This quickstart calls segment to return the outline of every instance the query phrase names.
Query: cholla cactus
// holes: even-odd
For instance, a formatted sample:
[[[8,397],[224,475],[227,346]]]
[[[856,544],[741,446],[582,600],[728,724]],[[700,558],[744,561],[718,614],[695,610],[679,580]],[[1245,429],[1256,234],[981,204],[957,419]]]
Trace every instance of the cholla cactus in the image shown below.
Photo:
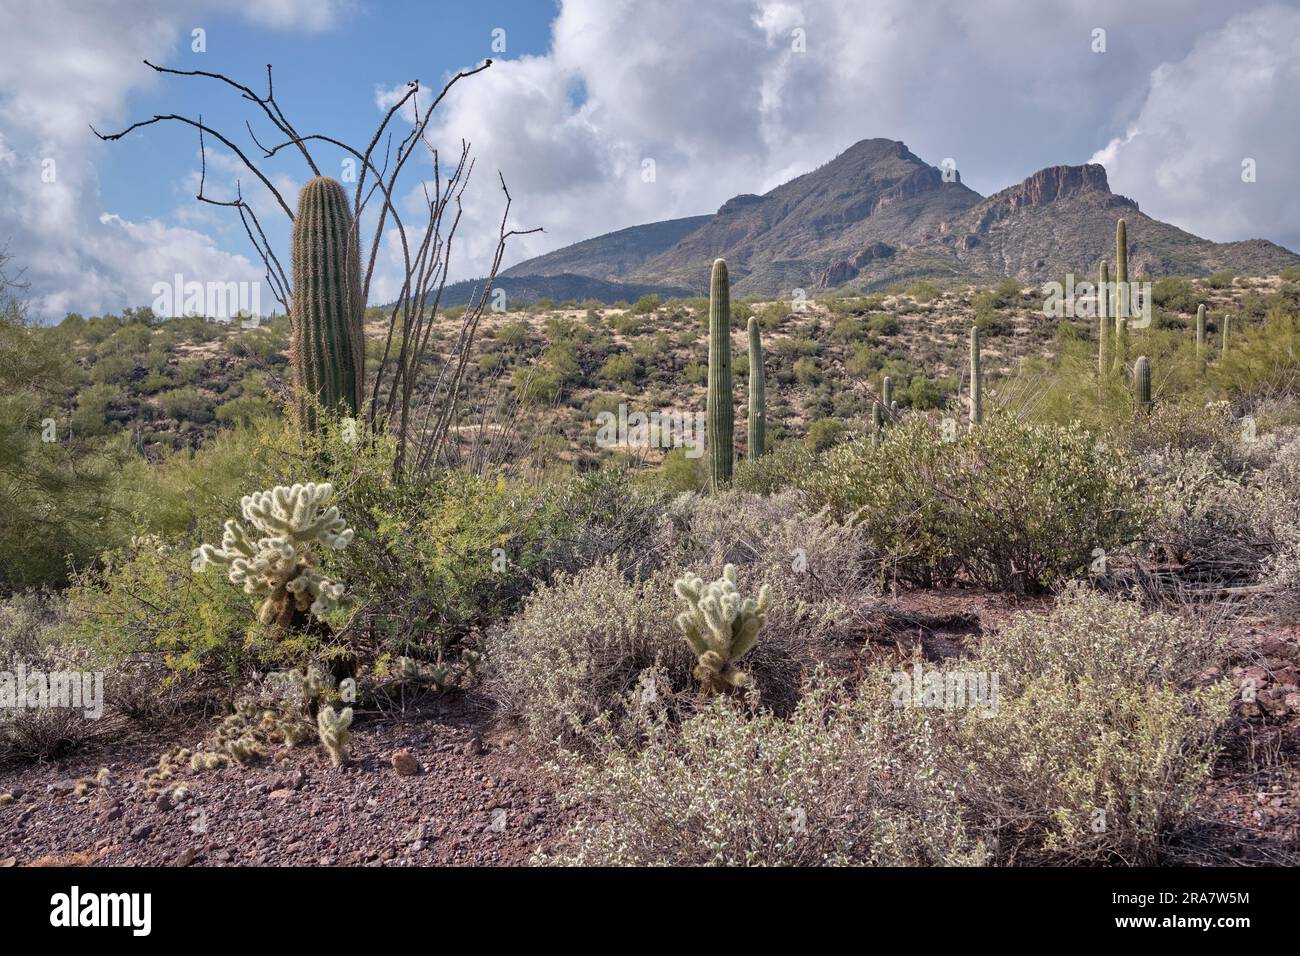
[[[349,730],[353,717],[353,708],[344,708],[341,712],[337,712],[331,707],[322,707],[317,716],[318,732],[321,743],[326,749],[334,766],[338,767],[348,759],[350,735]]]
[[[307,611],[319,618],[336,606],[345,588],[320,572],[313,544],[339,551],[348,546],[355,534],[331,503],[335,491],[329,483],[309,483],[284,486],[246,496],[241,501],[242,514],[261,537],[254,538],[237,520],[226,521],[221,547],[205,544],[194,551],[192,568],[197,572],[213,567],[228,569],[228,579],[249,593],[267,595],[258,615],[261,622],[288,625],[299,623]]]
[[[675,593],[689,605],[689,609],[678,616],[675,622],[697,656],[698,662],[693,672],[706,697],[720,691],[741,691],[752,684],[752,677],[735,668],[735,663],[754,646],[760,629],[765,624],[769,593],[767,584],[761,588],[757,599],[741,597],[737,589],[737,573],[734,565],[727,564],[721,578],[707,585],[701,578],[688,572],[674,584]]]

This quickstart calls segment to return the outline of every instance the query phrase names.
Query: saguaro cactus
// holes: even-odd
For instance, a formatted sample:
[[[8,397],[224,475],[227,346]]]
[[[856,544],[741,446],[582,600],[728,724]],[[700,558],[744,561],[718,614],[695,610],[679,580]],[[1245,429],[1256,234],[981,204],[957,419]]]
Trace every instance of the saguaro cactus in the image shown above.
[[[748,457],[751,462],[761,457],[765,449],[765,428],[766,422],[765,383],[760,325],[756,317],[752,316],[748,319],[749,355],[748,408]]]
[[[737,588],[737,571],[735,565],[727,564],[720,579],[708,584],[699,577],[688,572],[675,582],[674,588],[676,595],[687,603],[688,609],[676,617],[675,622],[699,660],[692,674],[700,681],[702,693],[707,697],[719,692],[734,692],[752,685],[750,675],[736,669],[735,664],[755,645],[759,631],[765,622],[770,590],[766,584],[761,587],[757,599],[741,597]]]
[[[1149,412],[1152,407],[1150,368],[1149,359],[1145,356],[1140,356],[1135,363],[1133,372],[1136,403],[1139,410],[1144,413]]]
[[[970,374],[971,378],[969,419],[972,426],[980,424],[983,416],[982,409],[982,376],[980,342],[980,334],[978,326],[972,326],[970,333]]]
[[[871,439],[873,447],[879,447],[882,438],[883,424],[883,410],[880,402],[876,401],[872,405]]]
[[[1126,233],[1126,221],[1121,217],[1117,222],[1116,229],[1116,282],[1117,300],[1116,317],[1117,323],[1122,323],[1128,316],[1129,309],[1128,288],[1128,249]]]
[[[1201,356],[1204,348],[1206,336],[1206,308],[1204,304],[1198,306],[1196,322],[1196,353],[1197,357]]]
[[[1109,281],[1107,260],[1102,259],[1099,268],[1099,281],[1097,295],[1098,332],[1099,338],[1098,365],[1099,373],[1105,375],[1107,371],[1109,318],[1108,311],[1109,302],[1108,287]]]
[[[1226,354],[1228,350],[1229,341],[1230,315],[1225,315],[1223,319],[1223,327],[1221,340],[1222,352]]]
[[[893,402],[893,394],[892,379],[889,375],[882,378],[880,403],[884,412],[892,414]]]
[[[733,439],[734,417],[730,336],[731,321],[728,272],[725,260],[717,258],[712,267],[709,312],[709,339],[707,399],[708,438],[711,448],[711,481],[714,488],[720,487],[731,480],[734,456]]]
[[[308,181],[302,189],[292,232],[293,293],[290,354],[300,428],[315,430],[317,407],[337,411],[340,407],[353,416],[361,406],[364,383],[363,305],[358,234],[354,231],[350,204],[343,186],[335,180],[321,176]]]

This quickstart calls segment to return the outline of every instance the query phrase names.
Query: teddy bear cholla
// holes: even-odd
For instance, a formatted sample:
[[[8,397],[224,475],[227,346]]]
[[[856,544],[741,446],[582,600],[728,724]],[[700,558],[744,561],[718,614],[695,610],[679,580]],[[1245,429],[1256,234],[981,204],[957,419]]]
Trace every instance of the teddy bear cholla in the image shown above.
[[[205,544],[193,551],[192,569],[198,573],[212,567],[228,570],[228,578],[248,593],[267,595],[258,613],[258,621],[289,626],[303,623],[307,612],[319,618],[335,607],[346,589],[322,573],[312,547],[316,544],[338,551],[347,547],[355,534],[331,503],[335,491],[330,483],[298,483],[244,496],[241,501],[242,515],[260,536],[255,538],[235,519],[225,522],[221,547]]]

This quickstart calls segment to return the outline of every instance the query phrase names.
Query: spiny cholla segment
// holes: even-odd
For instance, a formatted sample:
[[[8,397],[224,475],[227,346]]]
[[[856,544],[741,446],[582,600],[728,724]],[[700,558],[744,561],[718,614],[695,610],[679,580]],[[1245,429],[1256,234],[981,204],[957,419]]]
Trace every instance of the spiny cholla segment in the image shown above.
[[[202,572],[210,567],[228,569],[228,579],[249,593],[268,595],[258,615],[265,623],[277,616],[277,605],[291,595],[297,609],[320,617],[336,606],[345,588],[320,572],[311,546],[316,543],[336,551],[347,547],[355,534],[331,503],[335,491],[330,483],[301,483],[246,495],[240,502],[243,516],[261,536],[256,539],[235,519],[225,522],[221,548],[206,543],[194,551],[193,570]]]
[[[674,584],[675,593],[689,605],[689,609],[678,616],[675,622],[699,659],[693,673],[707,695],[716,691],[741,689],[751,684],[750,676],[736,669],[734,664],[755,645],[759,631],[765,622],[769,596],[767,584],[761,588],[757,599],[741,597],[737,588],[737,573],[734,565],[729,564],[724,567],[723,577],[707,585],[700,577],[688,572]]]

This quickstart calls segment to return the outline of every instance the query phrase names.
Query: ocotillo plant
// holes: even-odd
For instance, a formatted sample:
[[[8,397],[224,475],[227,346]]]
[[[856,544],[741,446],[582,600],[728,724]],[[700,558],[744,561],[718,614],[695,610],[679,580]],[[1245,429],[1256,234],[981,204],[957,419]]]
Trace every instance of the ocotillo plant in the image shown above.
[[[1099,283],[1097,293],[1097,306],[1099,337],[1098,369],[1100,374],[1105,375],[1107,371],[1108,331],[1109,322],[1108,309],[1108,287],[1109,281],[1107,260],[1102,260],[1099,267]]]
[[[1136,404],[1139,410],[1144,413],[1149,412],[1152,407],[1150,368],[1149,359],[1145,356],[1140,356],[1135,363],[1133,372]]]
[[[970,394],[970,424],[973,426],[982,423],[982,377],[979,327],[973,326],[970,332],[970,373],[971,377]]]
[[[308,181],[301,191],[292,232],[293,292],[290,357],[301,428],[315,430],[317,409],[344,410],[354,416],[361,406],[364,381],[363,305],[358,235],[354,229],[350,205],[341,183],[321,175]]]
[[[1196,322],[1196,353],[1197,357],[1201,356],[1204,348],[1206,335],[1206,308],[1204,304],[1198,306]]]
[[[748,321],[749,351],[748,412],[748,457],[751,462],[761,457],[765,449],[765,426],[766,422],[765,383],[760,327],[757,317],[751,316]]]
[[[715,489],[731,481],[734,455],[733,440],[734,418],[730,340],[730,326],[731,320],[728,271],[725,260],[717,258],[712,267],[709,312],[710,335],[708,358],[707,410],[708,430],[707,439],[711,447],[711,483]]]

